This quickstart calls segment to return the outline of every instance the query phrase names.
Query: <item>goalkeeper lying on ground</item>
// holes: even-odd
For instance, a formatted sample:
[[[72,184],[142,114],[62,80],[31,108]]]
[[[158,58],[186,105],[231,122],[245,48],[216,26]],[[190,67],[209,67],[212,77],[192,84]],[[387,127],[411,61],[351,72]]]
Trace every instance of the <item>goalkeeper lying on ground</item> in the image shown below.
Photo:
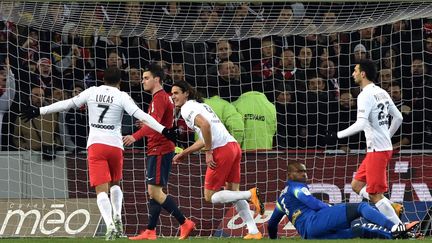
[[[405,238],[416,238],[422,236],[419,234],[414,234],[413,229],[420,223],[417,221],[406,224],[394,224],[381,213],[377,210],[373,208],[367,203],[353,203],[339,204],[332,207],[315,198],[310,192],[306,183],[307,179],[306,168],[302,163],[295,162],[288,165],[288,178],[285,188],[279,198],[268,224],[269,237],[273,240],[277,238],[278,225],[283,216],[287,215],[289,219],[295,227],[303,239],[330,239],[365,238],[382,238],[386,239]],[[361,224],[361,223],[351,226],[352,221],[362,217],[371,223]]]

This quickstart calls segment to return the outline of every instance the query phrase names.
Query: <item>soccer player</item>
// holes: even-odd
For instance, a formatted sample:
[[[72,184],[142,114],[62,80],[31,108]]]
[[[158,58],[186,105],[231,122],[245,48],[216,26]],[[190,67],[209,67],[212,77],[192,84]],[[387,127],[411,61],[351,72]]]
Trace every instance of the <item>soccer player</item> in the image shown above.
[[[86,104],[88,108],[90,132],[87,143],[90,184],[95,188],[97,196],[97,204],[103,218],[107,226],[106,239],[109,240],[117,238],[123,234],[123,228],[121,220],[121,212],[123,196],[122,190],[119,186],[119,182],[122,178],[123,158],[123,145],[121,133],[121,122],[124,110],[129,114],[144,122],[148,126],[158,132],[163,134],[172,140],[176,140],[174,130],[166,128],[160,124],[152,117],[139,109],[128,94],[119,90],[121,77],[121,71],[116,67],[105,69],[104,76],[104,85],[89,88],[73,98],[57,102],[48,106],[37,108],[31,107],[23,111],[20,115],[25,119],[31,119],[38,116],[62,111],[66,111],[72,108],[78,108]],[[108,190],[110,193],[110,198],[108,195]]]
[[[327,133],[327,139],[328,143],[333,143],[339,138],[347,137],[355,134],[361,131],[365,132],[367,148],[367,153],[356,173],[351,184],[354,191],[364,198],[368,199],[373,202],[378,209],[395,224],[402,223],[398,215],[403,209],[402,205],[393,203],[383,195],[388,190],[387,177],[387,166],[392,156],[392,145],[391,138],[398,129],[402,122],[402,115],[386,91],[374,84],[373,81],[377,73],[375,65],[371,60],[366,59],[361,61],[356,65],[352,75],[356,83],[360,86],[362,90],[357,99],[357,118],[356,122],[346,129],[337,133],[333,131]],[[392,116],[391,125],[389,119],[390,114]]]
[[[181,115],[189,128],[194,129],[200,138],[195,143],[178,154],[173,159],[173,163],[176,164],[182,161],[190,154],[204,148],[207,167],[205,178],[204,195],[206,201],[214,203],[234,203],[236,209],[243,220],[247,225],[248,233],[243,239],[261,239],[262,235],[258,230],[256,224],[250,211],[249,205],[246,200],[250,200],[254,204],[256,212],[262,215],[264,214],[264,206],[259,197],[259,193],[258,188],[253,188],[248,191],[239,191],[241,151],[239,144],[237,142],[227,130],[210,106],[204,104],[202,98],[190,84],[184,81],[176,81],[172,87],[172,96],[175,106],[180,109]],[[224,185],[226,189],[219,191]]]
[[[412,233],[413,228],[419,223],[418,221],[411,223],[408,228],[401,224],[395,224],[377,210],[373,208],[367,203],[355,203],[339,204],[331,206],[319,200],[312,195],[306,183],[308,178],[305,165],[298,162],[288,164],[287,175],[288,179],[285,185],[285,187],[277,201],[276,206],[268,223],[268,229],[270,239],[277,239],[278,224],[285,214],[295,227],[300,236],[305,239],[343,239],[360,237],[363,238],[382,238],[386,239],[415,237],[421,235]],[[362,217],[371,223],[358,223],[351,227],[351,222]]]
[[[150,199],[149,204],[149,220],[147,229],[136,236],[128,238],[132,240],[155,240],[157,237],[155,228],[162,208],[163,208],[177,219],[181,226],[179,239],[186,239],[195,226],[194,222],[185,218],[172,197],[165,194],[162,189],[167,185],[175,148],[174,143],[155,131],[146,126],[144,126],[132,135],[123,137],[124,144],[128,146],[145,136],[148,138],[147,143],[147,173],[146,177]],[[165,77],[164,70],[156,64],[152,64],[143,74],[142,79],[144,90],[149,92],[154,96],[147,112],[160,123],[166,127],[172,127],[174,118],[174,104],[171,97],[163,89],[162,83]]]

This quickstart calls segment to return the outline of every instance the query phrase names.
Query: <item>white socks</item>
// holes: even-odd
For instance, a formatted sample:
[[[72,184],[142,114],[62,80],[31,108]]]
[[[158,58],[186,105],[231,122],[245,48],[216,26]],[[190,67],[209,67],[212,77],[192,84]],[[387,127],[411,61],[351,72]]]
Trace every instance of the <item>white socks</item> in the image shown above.
[[[107,227],[108,227],[113,224],[112,213],[112,209],[110,200],[108,197],[107,193],[103,192],[102,192],[97,195],[97,204],[103,218]]]
[[[119,220],[121,220],[121,215],[123,198],[123,194],[121,188],[117,185],[115,185],[110,188],[110,196],[114,219]]]
[[[366,191],[366,186],[365,186],[360,190],[359,195],[366,199],[370,200],[369,195]]]
[[[249,205],[246,201],[247,200],[240,200],[234,203],[237,211],[244,222],[246,222],[249,234],[256,234],[259,232],[258,230],[252,214],[250,210]]]
[[[214,193],[211,198],[211,202],[214,203],[223,203],[236,202],[240,200],[248,200],[251,196],[251,192],[249,191],[235,191],[225,190],[221,190],[221,191]]]
[[[402,223],[398,216],[397,215],[391,204],[392,203],[388,198],[384,197],[384,198],[377,202],[375,205],[381,213],[385,215],[386,217],[396,225],[399,225],[397,224]],[[366,199],[370,200],[369,195],[366,191],[366,186],[365,186],[360,190],[359,195]]]
[[[382,214],[383,214],[391,221],[395,224],[398,225],[396,224],[402,223],[401,221],[395,212],[395,211],[392,206],[390,200],[385,197],[384,198],[377,202],[375,205]]]

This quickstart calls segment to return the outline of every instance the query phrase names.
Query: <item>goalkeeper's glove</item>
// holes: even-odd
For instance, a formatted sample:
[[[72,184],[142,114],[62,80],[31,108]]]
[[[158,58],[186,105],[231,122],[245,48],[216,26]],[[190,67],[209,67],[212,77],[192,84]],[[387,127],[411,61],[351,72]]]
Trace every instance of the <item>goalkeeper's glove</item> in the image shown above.
[[[30,106],[28,106],[28,107],[20,112],[20,117],[23,118],[24,122],[27,122],[32,119],[40,115],[40,109],[36,107]]]
[[[331,131],[327,130],[326,133],[326,144],[329,145],[336,145],[338,139],[337,134],[337,132],[333,131]]]
[[[162,134],[167,138],[173,142],[176,143],[177,141],[177,127],[167,128],[166,127],[162,130]]]

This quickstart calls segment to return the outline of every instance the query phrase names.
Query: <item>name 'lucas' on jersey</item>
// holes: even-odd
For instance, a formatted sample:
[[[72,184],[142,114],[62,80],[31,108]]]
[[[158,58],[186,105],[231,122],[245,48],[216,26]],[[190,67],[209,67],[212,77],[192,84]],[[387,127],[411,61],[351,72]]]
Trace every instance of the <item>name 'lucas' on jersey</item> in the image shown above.
[[[74,104],[83,104],[87,103],[88,109],[90,130],[87,145],[87,147],[94,143],[100,143],[118,147],[123,149],[123,145],[121,133],[122,118],[125,111],[132,116],[139,108],[128,94],[114,87],[103,85],[98,87],[92,87],[85,90],[77,96],[73,98]]]

